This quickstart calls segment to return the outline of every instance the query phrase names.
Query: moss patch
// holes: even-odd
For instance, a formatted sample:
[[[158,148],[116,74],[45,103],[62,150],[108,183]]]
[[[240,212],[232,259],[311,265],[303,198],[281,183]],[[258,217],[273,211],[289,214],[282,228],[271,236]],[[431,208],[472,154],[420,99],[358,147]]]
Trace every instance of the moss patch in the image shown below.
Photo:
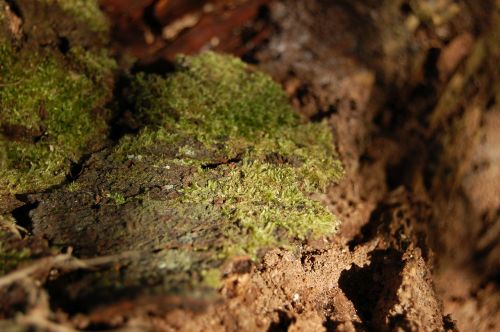
[[[16,249],[4,248],[4,243],[3,243],[5,235],[0,232],[0,276],[4,275],[18,267],[20,263],[28,261],[31,257],[31,253],[28,248]]]
[[[56,4],[71,16],[87,25],[92,31],[97,32],[103,32],[107,33],[109,27],[109,23],[104,13],[100,11],[98,4],[96,0],[41,0],[48,4]]]
[[[283,126],[296,123],[296,118],[290,110],[283,93],[278,85],[272,83],[269,77],[248,67],[236,58],[224,57],[208,52],[198,57],[179,57],[177,64],[178,71],[171,77],[166,79],[159,76],[151,75],[147,76],[141,75],[135,80],[133,97],[139,113],[151,123],[163,126],[170,131],[177,131],[193,135],[198,139],[208,144],[222,137],[229,138],[243,138],[254,141],[264,132],[270,132]]]
[[[115,63],[108,55],[106,51],[90,51],[78,46],[66,45],[68,49],[63,52],[57,47],[38,47],[33,39],[25,44],[3,42],[0,47],[0,195],[33,192],[43,190],[64,180],[72,162],[77,162],[83,154],[91,152],[105,141],[110,111],[104,109],[105,104],[111,96]],[[69,10],[70,2],[46,0],[54,6],[59,5],[65,10]],[[79,5],[77,9],[90,6],[91,1],[70,1]],[[37,31],[41,34],[53,29],[40,26]],[[72,19],[62,16],[61,21]],[[28,14],[26,25],[30,22]],[[36,6],[43,6],[37,2]]]
[[[34,232],[49,238],[56,245],[72,245],[80,255],[110,254],[132,249],[151,251],[139,260],[130,262],[118,277],[114,272],[99,274],[82,296],[108,293],[110,284],[120,285],[116,292],[148,284],[148,292],[160,292],[191,294],[217,286],[221,265],[236,254],[257,258],[262,250],[278,246],[293,247],[296,241],[331,234],[337,229],[339,222],[325,207],[310,197],[341,178],[342,170],[333,147],[333,137],[326,123],[301,123],[289,105],[283,91],[268,76],[249,67],[236,58],[210,53],[205,53],[195,57],[181,57],[177,63],[177,70],[169,76],[139,75],[133,82],[129,100],[146,126],[136,135],[124,137],[117,146],[95,156],[75,183],[47,195],[33,214]]]
[[[291,238],[304,239],[309,235],[321,235],[333,232],[338,224],[334,217],[318,203],[309,198],[309,194],[324,189],[327,184],[337,181],[342,173],[340,165],[335,156],[331,132],[326,124],[300,124],[280,87],[264,74],[253,70],[237,59],[208,52],[196,57],[181,57],[178,61],[178,71],[166,79],[156,76],[141,76],[136,80],[134,96],[138,113],[152,125],[156,125],[156,131],[141,134],[140,141],[143,148],[145,144],[158,144],[159,140],[179,143],[178,155],[182,162],[199,167],[193,177],[193,184],[182,189],[183,196],[177,201],[180,216],[189,216],[194,219],[201,220],[208,216],[229,221],[224,231],[227,238],[239,235],[240,241],[224,248],[228,253],[248,254],[255,255],[259,248],[281,244]],[[208,164],[196,144],[179,144],[187,137],[202,143],[210,159],[215,154],[220,154],[220,166]]]
[[[28,263],[34,259],[51,254],[46,242],[39,238],[21,238],[18,231],[15,227],[15,222],[8,217],[0,215],[0,276],[8,273],[20,267],[20,265]]]

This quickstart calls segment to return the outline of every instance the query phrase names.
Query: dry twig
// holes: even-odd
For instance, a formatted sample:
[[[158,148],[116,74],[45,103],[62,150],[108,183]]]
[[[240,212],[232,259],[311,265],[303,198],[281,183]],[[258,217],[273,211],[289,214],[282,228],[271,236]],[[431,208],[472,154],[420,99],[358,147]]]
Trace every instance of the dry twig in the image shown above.
[[[14,271],[0,278],[0,288],[2,288],[24,279],[29,278],[37,272],[45,271],[49,271],[53,269],[61,269],[67,271],[82,269],[90,269],[99,266],[108,264],[122,260],[140,256],[141,252],[137,251],[132,251],[126,252],[116,255],[103,256],[86,259],[79,259],[73,256],[71,250],[68,250],[68,253],[55,256],[42,258],[34,262],[28,266]]]

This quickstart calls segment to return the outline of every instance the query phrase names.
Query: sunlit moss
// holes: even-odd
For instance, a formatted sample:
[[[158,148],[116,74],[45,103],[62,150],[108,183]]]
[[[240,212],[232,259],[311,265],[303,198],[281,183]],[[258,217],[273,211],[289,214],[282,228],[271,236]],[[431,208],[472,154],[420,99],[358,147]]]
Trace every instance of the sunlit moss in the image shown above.
[[[58,4],[62,9],[75,18],[80,20],[84,23],[89,26],[92,31],[97,32],[106,32],[109,28],[109,23],[104,14],[100,11],[97,0],[40,0],[49,4]]]
[[[220,166],[218,170],[209,171],[203,175],[215,178],[198,182],[184,192],[179,209],[181,214],[189,216],[194,219],[221,219],[225,221],[222,231],[227,240],[227,244],[222,250],[222,256],[231,256],[237,254],[247,254],[255,256],[259,249],[267,248],[279,245],[287,245],[291,239],[298,239],[303,240],[310,236],[314,237],[334,233],[338,225],[337,219],[318,202],[310,199],[300,188],[301,184],[300,174],[293,168],[289,166],[277,166],[257,161],[252,162],[248,161],[233,169],[229,166]]]
[[[147,291],[186,294],[206,294],[206,288],[213,290],[220,284],[221,266],[234,257],[241,255],[257,259],[267,249],[280,246],[292,249],[302,241],[332,234],[338,229],[339,221],[325,206],[311,197],[340,179],[343,172],[334,148],[332,132],[326,123],[301,123],[291,107],[282,89],[268,76],[232,57],[210,53],[180,58],[175,71],[165,76],[142,74],[132,78],[131,88],[128,92],[129,104],[143,126],[137,134],[123,136],[117,144],[95,157],[72,184],[55,191],[32,212],[35,234],[43,236],[60,245],[70,245],[83,254],[96,254],[89,243],[95,243],[99,254],[106,255],[131,250],[147,251],[143,258],[133,261],[117,276],[115,270],[97,275],[90,289],[100,293],[108,288],[147,287]],[[79,202],[79,209],[70,209],[75,202]],[[58,233],[47,233],[54,226]]]
[[[176,147],[177,164],[197,166],[191,185],[180,189],[182,196],[173,203],[177,216],[194,220],[224,220],[220,227],[226,243],[217,255],[223,257],[239,254],[256,255],[260,249],[278,245],[286,245],[290,239],[300,239],[334,233],[338,226],[338,221],[324,206],[310,198],[310,194],[324,190],[326,186],[339,180],[342,174],[342,169],[334,151],[331,131],[325,123],[302,124],[289,105],[281,88],[266,75],[250,68],[238,59],[209,52],[195,57],[180,57],[177,63],[177,71],[166,78],[155,75],[139,75],[134,82],[131,97],[141,118],[149,125],[135,140],[125,139],[116,150],[119,154],[131,156],[146,152],[149,146],[168,144]],[[233,160],[214,167],[203,167],[217,156],[222,160]]]
[[[125,197],[121,194],[120,193],[116,193],[112,192],[114,193],[109,193],[105,196],[108,198],[116,205],[121,205],[125,203],[126,201]]]
[[[79,51],[80,57],[78,61],[70,62],[65,58],[53,56],[43,51],[35,52],[16,51],[6,43],[0,46],[0,75],[3,85],[0,91],[0,121],[3,136],[0,134],[0,187],[0,193],[16,193],[40,190],[61,182],[67,173],[70,163],[78,161],[84,152],[90,151],[89,147],[103,139],[107,129],[106,120],[106,112],[93,112],[104,104],[111,92],[111,85],[104,80],[112,77],[114,62],[105,57]]]
[[[297,119],[287,102],[284,94],[278,85],[273,83],[270,77],[246,66],[238,59],[208,52],[196,57],[181,57],[178,61],[177,71],[167,79],[154,75],[138,75],[134,85],[135,89],[134,98],[139,113],[150,122],[171,130],[193,135],[202,141],[211,143],[218,139],[242,137],[252,141],[259,138],[261,133],[265,131],[269,132],[284,125],[296,123]]]
[[[203,279],[202,284],[210,288],[219,288],[221,285],[221,271],[218,269],[213,268],[215,269],[211,269],[203,270],[201,274]]]
[[[114,71],[117,66],[106,48],[99,48],[105,40],[109,29],[107,20],[95,0],[42,0],[38,2],[23,2],[18,4],[23,16],[23,32],[31,38],[23,39],[13,38],[4,5],[0,11],[2,31],[7,37],[0,40],[0,195],[41,191],[62,182],[69,172],[71,163],[78,162],[82,156],[103,145],[106,138],[111,113],[105,106],[112,95]],[[60,48],[58,43],[65,41],[67,49]]]

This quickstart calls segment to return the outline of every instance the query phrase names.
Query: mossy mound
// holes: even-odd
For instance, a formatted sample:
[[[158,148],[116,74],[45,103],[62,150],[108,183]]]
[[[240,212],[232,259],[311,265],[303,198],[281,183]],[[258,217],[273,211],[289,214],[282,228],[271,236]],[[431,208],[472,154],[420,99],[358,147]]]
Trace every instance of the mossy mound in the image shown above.
[[[12,20],[13,12],[5,10],[6,6],[3,2],[4,10],[0,17],[4,22],[3,37],[0,41],[0,196],[5,195],[42,191],[63,181],[69,172],[71,163],[78,162],[83,155],[93,151],[105,141],[107,133],[107,122],[111,114],[105,107],[112,94],[114,62],[104,50],[92,49],[90,41],[95,38],[97,44],[102,44],[107,31],[102,16],[95,14],[98,9],[94,1],[46,1],[19,1],[17,10],[21,12],[23,21],[21,34],[25,33],[28,38],[22,38],[6,28],[5,20]],[[81,43],[84,36],[88,39],[86,44]],[[45,16],[52,18],[43,22]]]
[[[96,294],[105,298],[108,292],[122,291],[129,297],[132,291],[193,294],[216,285],[221,267],[229,258],[240,255],[256,258],[263,249],[279,246],[293,247],[294,241],[331,234],[337,229],[339,222],[324,206],[310,198],[311,194],[322,191],[328,184],[338,181],[343,172],[334,150],[331,131],[325,123],[302,124],[289,105],[282,89],[266,75],[254,70],[237,59],[212,53],[205,53],[199,56],[179,58],[176,72],[166,77],[155,75],[139,75],[133,81],[129,97],[139,117],[146,125],[138,134],[123,137],[116,147],[94,155],[88,162],[78,180],[43,197],[39,207],[33,211],[34,233],[48,238],[54,245],[72,246],[77,254],[84,256],[115,254],[130,250],[140,250],[141,259],[130,261],[124,269],[86,275],[89,287],[72,292],[74,296],[95,298]]]
[[[324,189],[327,184],[337,181],[341,174],[340,164],[335,158],[332,135],[326,124],[300,124],[280,87],[263,73],[253,71],[238,59],[209,52],[196,57],[179,59],[177,73],[166,79],[157,76],[139,77],[136,81],[136,90],[134,94],[137,111],[154,125],[154,130],[146,130],[139,135],[139,139],[131,144],[124,143],[118,148],[119,153],[135,154],[149,144],[159,144],[162,140],[179,145],[175,162],[197,167],[191,185],[182,189],[182,196],[178,203],[182,215],[200,219],[213,215],[214,219],[230,219],[227,237],[235,235],[249,238],[224,249],[237,253],[254,255],[259,248],[276,245],[289,237],[304,239],[309,233],[324,234],[333,231],[337,224],[334,218],[318,203],[308,198],[308,194]],[[183,143],[188,139],[195,139],[195,144]]]

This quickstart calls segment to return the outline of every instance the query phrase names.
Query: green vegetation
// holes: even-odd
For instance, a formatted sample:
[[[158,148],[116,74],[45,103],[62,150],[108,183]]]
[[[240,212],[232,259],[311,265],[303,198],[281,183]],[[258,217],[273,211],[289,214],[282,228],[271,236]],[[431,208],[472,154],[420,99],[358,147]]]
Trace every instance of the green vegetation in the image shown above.
[[[96,275],[87,291],[99,294],[147,285],[151,293],[205,294],[206,289],[215,289],[219,283],[222,265],[233,257],[241,255],[256,259],[267,249],[279,246],[293,249],[297,243],[308,239],[332,234],[338,229],[339,221],[326,207],[311,197],[341,178],[343,171],[335,152],[331,130],[326,123],[302,123],[291,107],[282,89],[268,76],[246,65],[236,58],[212,53],[204,53],[198,56],[178,58],[176,71],[166,76],[140,74],[132,78],[131,87],[127,94],[131,108],[143,126],[137,134],[123,136],[117,145],[95,156],[75,182],[51,192],[32,213],[34,234],[48,239],[53,245],[64,246],[71,245],[81,255],[108,255],[136,249],[142,253],[141,258],[130,262],[124,271],[103,271]],[[72,209],[76,201],[79,209]]]
[[[176,217],[193,220],[193,225],[201,221],[222,220],[218,227],[226,243],[217,249],[216,257],[223,258],[238,254],[256,255],[261,249],[278,245],[286,245],[290,240],[330,234],[336,230],[339,221],[323,206],[310,198],[311,194],[325,189],[328,184],[338,181],[342,174],[341,166],[335,155],[331,131],[326,124],[301,124],[289,105],[282,89],[266,75],[250,68],[236,58],[209,53],[197,56],[179,58],[176,72],[167,78],[154,75],[139,75],[134,82],[132,97],[140,116],[149,125],[134,140],[126,139],[115,150],[119,160],[147,154],[148,148],[164,144],[177,147],[176,158],[172,160],[160,155],[155,160],[158,165],[176,164],[194,167],[191,184],[177,190],[183,194],[172,203]]]
[[[194,135],[203,142],[211,143],[218,138],[223,137],[235,138],[240,137],[254,141],[262,132],[270,132],[282,126],[296,123],[297,119],[291,111],[281,88],[263,73],[254,71],[236,58],[222,56],[208,52],[196,57],[180,57],[178,61],[178,69],[175,74],[166,79],[155,75],[140,75],[136,78],[134,86],[136,92],[134,96],[139,113],[152,123],[164,126],[170,130]]]
[[[109,193],[105,196],[108,198],[116,205],[121,205],[125,203],[126,201],[125,197],[122,194],[118,193]]]
[[[79,161],[84,154],[91,152],[104,143],[107,132],[107,121],[112,113],[104,108],[112,93],[113,77],[116,64],[109,56],[107,50],[91,51],[72,44],[66,53],[61,52],[55,47],[40,47],[34,43],[9,42],[4,40],[0,45],[0,195],[40,191],[62,182],[69,171],[70,163]],[[107,20],[99,10],[95,1],[73,0],[43,0],[49,5],[57,6],[72,15],[65,17],[60,17],[60,21],[76,20],[103,34],[107,31]],[[51,31],[52,27],[38,26],[37,33],[44,35],[43,28]],[[26,3],[27,9],[36,4]],[[2,14],[2,20],[8,19]]]
[[[94,32],[107,32],[109,28],[109,24],[107,19],[105,15],[100,10],[98,4],[96,0],[42,0],[49,4],[57,3],[61,8],[73,17],[85,23]]]
[[[0,276],[1,276],[15,269],[21,263],[27,261],[31,258],[31,251],[26,247],[11,247],[7,245],[8,240],[11,235],[6,232],[0,229]]]
[[[84,66],[72,68],[69,64],[61,63],[61,59],[43,54],[16,52],[8,45],[0,45],[0,75],[3,79],[0,91],[0,121],[3,137],[0,141],[0,192],[20,193],[28,191],[42,190],[63,180],[68,171],[70,163],[78,161],[82,154],[89,151],[89,145],[98,143],[96,139],[103,140],[107,129],[106,117],[93,114],[93,110],[99,108],[110,94],[110,89],[102,81],[105,76],[109,77],[114,64],[106,58],[87,53],[80,59]]]

